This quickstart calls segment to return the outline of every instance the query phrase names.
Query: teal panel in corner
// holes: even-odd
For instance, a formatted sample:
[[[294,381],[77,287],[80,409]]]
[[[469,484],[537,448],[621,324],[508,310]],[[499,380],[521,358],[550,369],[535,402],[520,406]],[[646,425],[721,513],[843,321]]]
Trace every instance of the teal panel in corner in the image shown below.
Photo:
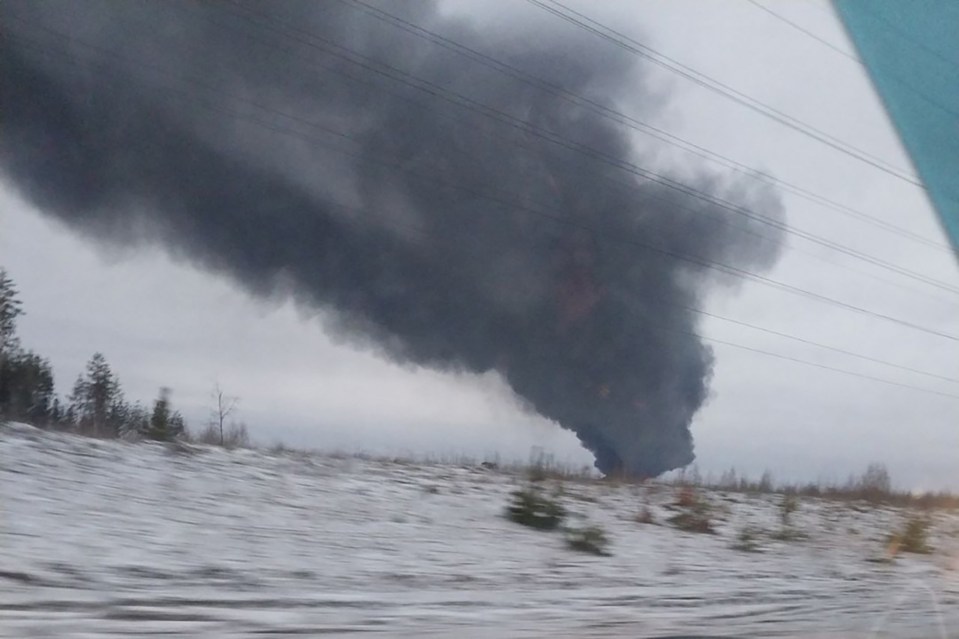
[[[876,87],[927,190],[954,248],[959,252],[959,0],[834,0],[834,4]]]

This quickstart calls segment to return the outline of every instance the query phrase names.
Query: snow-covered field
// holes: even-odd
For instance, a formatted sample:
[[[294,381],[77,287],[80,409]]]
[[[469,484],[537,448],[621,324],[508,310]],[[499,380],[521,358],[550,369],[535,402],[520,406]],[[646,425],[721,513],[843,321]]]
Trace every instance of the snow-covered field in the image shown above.
[[[157,444],[96,441],[10,425],[0,427],[0,637],[300,637],[374,634],[386,637],[637,637],[674,635],[767,636],[959,636],[958,515],[937,513],[931,537],[935,553],[880,563],[886,535],[900,524],[905,514],[892,509],[803,500],[794,523],[808,538],[787,543],[760,536],[761,554],[733,550],[738,531],[749,525],[774,531],[779,525],[778,497],[706,493],[717,519],[717,535],[686,533],[664,525],[637,524],[635,517],[647,505],[659,521],[665,521],[677,491],[669,486],[566,481],[562,501],[572,511],[604,527],[612,539],[611,558],[569,551],[561,534],[532,531],[502,517],[510,493],[523,478],[480,468],[390,463],[307,455],[202,449],[188,454]]]

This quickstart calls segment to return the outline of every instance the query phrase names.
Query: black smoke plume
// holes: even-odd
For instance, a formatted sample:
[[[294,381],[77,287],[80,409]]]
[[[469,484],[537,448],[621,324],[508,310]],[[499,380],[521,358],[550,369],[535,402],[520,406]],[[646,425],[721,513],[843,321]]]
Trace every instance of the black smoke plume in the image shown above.
[[[573,431],[595,456],[598,469],[650,476],[693,460],[690,422],[707,397],[713,353],[696,336],[696,306],[709,286],[735,281],[703,265],[713,260],[742,269],[767,269],[777,258],[780,236],[718,205],[637,176],[630,166],[648,166],[655,151],[635,134],[564,91],[650,118],[667,100],[647,88],[647,75],[634,56],[529,6],[514,22],[494,14],[473,23],[434,3],[355,0],[246,2],[5,0],[0,6],[0,164],[9,184],[36,206],[90,237],[116,243],[156,242],[204,269],[230,277],[256,295],[290,295],[299,303],[329,311],[337,329],[373,342],[390,358],[449,371],[498,371],[529,407]],[[712,196],[778,219],[783,214],[776,194],[686,165],[683,182]],[[484,53],[537,79],[527,82],[420,36],[414,26]],[[404,22],[389,22],[368,7],[390,12]]]

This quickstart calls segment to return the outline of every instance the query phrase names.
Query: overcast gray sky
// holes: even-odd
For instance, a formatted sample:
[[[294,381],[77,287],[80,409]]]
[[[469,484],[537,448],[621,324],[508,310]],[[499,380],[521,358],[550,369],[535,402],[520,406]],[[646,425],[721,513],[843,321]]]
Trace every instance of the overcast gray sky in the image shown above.
[[[27,313],[20,324],[23,343],[52,359],[61,393],[66,391],[93,351],[103,351],[121,378],[128,397],[149,401],[161,385],[172,386],[176,403],[194,425],[206,418],[213,380],[242,398],[240,415],[257,440],[320,448],[419,454],[524,457],[537,445],[570,463],[589,464],[591,457],[568,431],[523,411],[498,378],[443,374],[389,363],[359,344],[333,339],[324,330],[321,312],[253,299],[227,281],[194,269],[157,250],[104,248],[73,234],[5,188],[0,189],[0,262],[18,283]],[[885,461],[901,484],[914,488],[959,487],[959,400],[887,385],[716,344],[717,361],[710,400],[692,425],[699,469],[718,473],[730,466],[757,475],[767,468],[785,479],[842,479],[873,461]],[[908,168],[909,162],[861,66],[745,1],[646,0],[633,2],[577,3],[584,13],[642,39],[671,57],[895,165]],[[653,66],[650,86],[665,102],[656,125],[702,146],[938,242],[945,242],[921,190]],[[709,312],[941,375],[959,379],[959,343],[753,283],[717,291],[707,300]],[[794,236],[771,278],[947,333],[959,333],[959,296],[824,249]],[[906,239],[784,192],[788,224],[958,286],[957,268],[949,254]],[[711,337],[958,396],[959,385],[851,358],[711,318],[703,329]],[[826,2],[763,0],[764,4],[839,47],[852,50]],[[479,3],[460,1],[446,6],[494,28],[498,21],[556,20],[525,2]],[[676,149],[657,150],[659,162],[683,169],[685,155]],[[652,143],[637,134],[636,144],[646,149]]]

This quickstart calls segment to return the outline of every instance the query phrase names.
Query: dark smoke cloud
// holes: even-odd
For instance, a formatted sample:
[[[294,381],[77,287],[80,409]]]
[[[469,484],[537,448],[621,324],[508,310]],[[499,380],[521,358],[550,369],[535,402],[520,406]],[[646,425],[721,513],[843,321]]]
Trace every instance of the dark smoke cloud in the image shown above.
[[[205,269],[231,277],[256,295],[290,295],[302,304],[330,311],[338,329],[370,341],[395,360],[451,371],[498,371],[530,408],[570,429],[595,455],[598,468],[651,476],[694,459],[689,424],[707,396],[713,354],[695,335],[695,307],[709,286],[732,283],[699,264],[670,257],[679,254],[757,270],[776,260],[780,237],[721,208],[618,170],[608,162],[645,162],[629,134],[596,113],[477,64],[371,17],[348,2],[48,2],[7,0],[0,5],[0,165],[10,184],[43,210],[91,237],[112,242],[156,242]],[[644,70],[621,51],[547,17],[493,33],[442,14],[428,2],[380,3],[387,10],[604,105],[626,104],[649,114],[659,101],[643,86]],[[691,167],[692,186],[769,216],[782,217],[776,194]],[[387,64],[428,82],[423,91],[390,78]],[[449,92],[474,101],[464,106],[450,103]],[[593,156],[568,146],[588,145]]]

